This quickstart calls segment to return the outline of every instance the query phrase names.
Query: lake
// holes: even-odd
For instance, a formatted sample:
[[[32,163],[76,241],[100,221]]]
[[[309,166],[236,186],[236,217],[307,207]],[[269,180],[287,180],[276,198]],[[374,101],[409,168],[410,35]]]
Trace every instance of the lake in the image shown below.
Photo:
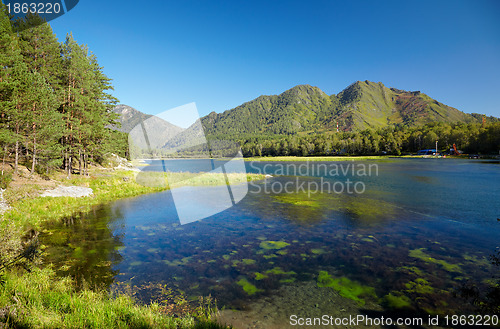
[[[250,182],[247,195],[236,205],[207,218],[184,225],[180,224],[171,191],[130,198],[97,207],[90,212],[48,224],[42,238],[47,262],[52,262],[60,275],[69,274],[87,285],[113,287],[128,284],[140,287],[136,296],[146,302],[159,297],[155,284],[167,285],[175,292],[181,292],[189,299],[210,295],[217,299],[218,306],[243,310],[268,303],[273,296],[291,290],[306,314],[371,309],[380,312],[400,310],[416,314],[463,314],[477,309],[462,296],[465,288],[473,286],[485,295],[494,283],[491,277],[498,274],[498,267],[492,265],[489,257],[497,252],[500,244],[500,163],[496,161],[440,159],[390,159],[381,161],[311,162],[246,162],[247,172],[269,174],[273,176],[261,181]],[[226,186],[211,187],[180,187],[175,197],[189,200],[201,190],[219,196],[227,190]],[[178,169],[195,172],[210,170],[212,163],[199,166],[195,160],[177,160]],[[153,163],[148,170],[162,170],[161,163]],[[335,298],[335,305],[325,302],[324,298]],[[218,203],[216,196],[208,202]],[[316,288],[316,294],[307,293]]]

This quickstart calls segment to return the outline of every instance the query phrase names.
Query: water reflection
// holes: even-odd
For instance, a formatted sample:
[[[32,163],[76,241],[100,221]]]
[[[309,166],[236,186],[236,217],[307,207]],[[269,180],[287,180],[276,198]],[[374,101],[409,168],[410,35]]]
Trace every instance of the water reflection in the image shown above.
[[[117,265],[124,259],[120,253],[124,246],[123,241],[125,225],[124,217],[120,209],[105,206],[95,207],[90,213],[79,213],[56,222],[49,223],[42,235],[42,243],[47,246],[45,253],[49,255],[49,261],[55,265],[56,272],[62,275],[69,275],[75,279],[78,285],[86,284],[92,287],[109,287],[114,281],[119,272]]]

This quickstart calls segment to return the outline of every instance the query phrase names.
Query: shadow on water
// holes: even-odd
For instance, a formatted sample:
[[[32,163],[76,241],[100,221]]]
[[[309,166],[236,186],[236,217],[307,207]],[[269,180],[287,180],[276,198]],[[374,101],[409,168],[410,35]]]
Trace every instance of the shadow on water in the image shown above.
[[[49,255],[48,261],[55,265],[56,272],[61,275],[68,275],[74,278],[79,286],[83,284],[93,287],[108,288],[114,281],[119,272],[116,268],[123,258],[119,251],[124,247],[123,240],[124,217],[119,209],[103,206],[93,208],[92,212],[75,214],[70,217],[66,217],[56,222],[49,223],[40,237],[42,244],[46,246],[45,253]]]

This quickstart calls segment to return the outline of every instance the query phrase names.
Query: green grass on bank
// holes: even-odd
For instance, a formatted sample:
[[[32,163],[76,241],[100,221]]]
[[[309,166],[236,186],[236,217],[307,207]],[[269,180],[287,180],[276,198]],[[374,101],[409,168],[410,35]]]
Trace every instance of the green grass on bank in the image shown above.
[[[135,196],[147,193],[161,192],[164,188],[144,186],[137,184],[134,179],[134,173],[126,171],[117,171],[115,172],[100,172],[88,177],[78,176],[74,175],[72,179],[60,181],[60,185],[71,185],[89,187],[93,189],[93,196],[80,198],[64,197],[35,197],[29,192],[25,192],[25,194],[19,198],[19,189],[15,190],[11,190],[7,189],[4,196],[12,208],[4,214],[3,219],[25,229],[39,229],[42,222],[48,221],[72,215],[76,212],[85,212],[90,210],[92,206],[110,202],[117,199]],[[35,186],[31,188],[35,190],[40,190],[40,187]]]
[[[18,268],[0,270],[0,328],[4,323],[7,328],[187,328],[226,328],[205,316],[194,318],[190,315],[178,317],[174,317],[164,314],[158,304],[146,306],[136,304],[130,296],[125,295],[111,296],[105,291],[96,291],[86,288],[80,290],[70,278],[57,277],[51,269],[32,266],[31,272]],[[11,207],[0,219],[0,269],[20,252],[24,243],[42,227],[43,222],[57,219],[91,210],[93,206],[122,198],[163,191],[168,186],[142,185],[137,183],[135,179],[136,173],[128,171],[110,171],[100,170],[92,173],[90,177],[73,176],[70,180],[61,179],[59,183],[65,185],[85,186],[93,189],[93,196],[80,198],[62,197],[38,197],[41,187],[34,184],[27,184],[15,189],[7,189],[5,196]],[[169,176],[172,187],[187,185],[192,186],[227,184],[220,174],[204,174],[178,173]],[[229,174],[228,178],[231,184],[251,180],[262,179],[264,175],[253,175]]]
[[[101,328],[105,329],[120,328],[193,328],[195,324],[194,317],[175,318],[166,316],[160,312],[160,305],[138,306],[131,297],[123,295],[111,297],[104,291],[94,291],[86,289],[77,292],[73,287],[74,285],[70,278],[57,278],[50,268],[40,269],[36,268],[31,272],[22,274],[11,272],[4,276],[5,284],[0,290],[0,306],[3,311],[3,321],[8,327],[17,328]]]
[[[261,174],[231,173],[224,175],[221,173],[196,173],[184,172],[174,173],[152,172],[143,172],[137,176],[137,182],[146,186],[153,186],[160,188],[168,186],[171,188],[175,188],[185,186],[211,186],[240,184],[244,182],[255,180],[260,180],[265,178],[265,176]]]

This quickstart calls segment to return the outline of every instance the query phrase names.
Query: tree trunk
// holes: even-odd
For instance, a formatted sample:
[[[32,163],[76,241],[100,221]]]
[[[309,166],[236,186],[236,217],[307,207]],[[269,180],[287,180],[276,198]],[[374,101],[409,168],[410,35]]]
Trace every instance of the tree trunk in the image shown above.
[[[82,153],[80,149],[79,152],[79,160],[78,158],[79,164],[79,174],[81,177],[82,173]]]
[[[64,169],[67,173],[68,169],[68,154],[66,149],[64,152]]]
[[[85,175],[88,176],[88,156],[85,152],[84,154],[84,165]]]
[[[36,150],[36,144],[34,144],[33,149],[33,158],[32,156],[33,163],[32,161],[31,175],[33,175],[35,171],[36,157],[37,148]]]
[[[72,158],[71,154],[69,154],[68,159],[68,171],[67,178],[69,179],[71,178],[72,170]]]
[[[19,152],[19,142],[20,141],[16,140],[15,149],[15,163],[14,172],[17,176],[18,172],[18,168]]]

